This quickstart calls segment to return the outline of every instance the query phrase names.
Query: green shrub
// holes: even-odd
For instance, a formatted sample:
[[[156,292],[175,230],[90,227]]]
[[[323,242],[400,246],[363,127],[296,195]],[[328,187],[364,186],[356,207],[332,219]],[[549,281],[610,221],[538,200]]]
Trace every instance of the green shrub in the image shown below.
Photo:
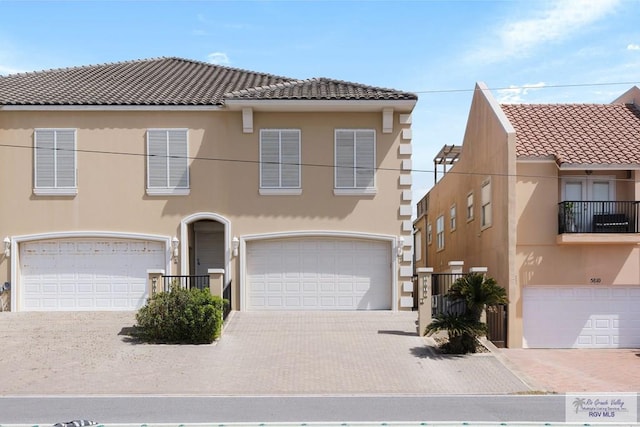
[[[173,286],[169,292],[160,292],[149,298],[146,305],[140,309],[136,315],[138,336],[147,341],[165,343],[177,343],[200,344],[211,343],[220,336],[223,321],[222,318],[225,301],[219,297],[211,295],[209,289],[194,289],[188,290]]]

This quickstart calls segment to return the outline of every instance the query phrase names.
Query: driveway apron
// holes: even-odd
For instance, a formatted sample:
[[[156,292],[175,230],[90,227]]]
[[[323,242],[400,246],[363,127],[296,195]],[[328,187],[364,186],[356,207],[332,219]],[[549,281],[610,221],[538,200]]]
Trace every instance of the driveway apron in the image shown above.
[[[526,392],[531,389],[491,353],[462,356],[443,356],[435,353],[426,340],[416,334],[416,313],[410,312],[234,312],[227,322],[222,340],[211,345],[157,345],[138,343],[125,334],[135,322],[134,313],[0,313],[0,338],[3,349],[3,361],[0,365],[0,395],[157,394],[191,395],[412,394],[482,394]]]

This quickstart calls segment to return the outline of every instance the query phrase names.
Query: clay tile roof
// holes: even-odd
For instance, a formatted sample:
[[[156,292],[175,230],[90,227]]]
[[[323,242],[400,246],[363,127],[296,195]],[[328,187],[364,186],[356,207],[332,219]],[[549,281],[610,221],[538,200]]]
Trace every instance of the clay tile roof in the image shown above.
[[[178,58],[157,58],[152,59],[103,64],[0,76],[0,105],[100,105],[207,106],[224,104],[225,94],[237,99],[407,99],[411,94],[350,83],[316,79],[301,82],[291,78],[227,67]]]
[[[288,78],[237,69],[177,58],[158,58],[154,59],[112,63],[17,74],[0,77],[0,104],[7,105],[220,105],[224,93],[248,87],[274,84],[289,81]]]
[[[558,164],[579,164],[620,165],[640,163],[640,110],[632,104],[504,104],[500,106],[516,131],[516,156],[521,157],[550,157],[555,159]]]
[[[244,89],[226,94],[225,99],[276,99],[299,100],[417,100],[417,96],[411,93],[401,92],[395,90],[324,78],[313,78],[313,79],[285,82],[267,86]]]

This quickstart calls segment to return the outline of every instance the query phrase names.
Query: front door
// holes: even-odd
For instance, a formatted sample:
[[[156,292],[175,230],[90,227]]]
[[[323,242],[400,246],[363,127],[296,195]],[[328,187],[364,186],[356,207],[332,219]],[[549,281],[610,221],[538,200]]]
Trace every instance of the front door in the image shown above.
[[[206,220],[204,221],[199,221],[194,224],[194,273],[197,275],[208,275],[208,270],[213,268],[218,269],[223,269],[225,264],[225,236],[223,224],[213,221]]]

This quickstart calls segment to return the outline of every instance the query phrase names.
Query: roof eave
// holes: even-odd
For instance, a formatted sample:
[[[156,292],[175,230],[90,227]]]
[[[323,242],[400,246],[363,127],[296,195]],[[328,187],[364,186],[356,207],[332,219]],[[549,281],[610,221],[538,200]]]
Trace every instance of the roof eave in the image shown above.
[[[417,103],[417,100],[314,100],[293,100],[287,99],[283,100],[229,99],[224,102],[228,109],[232,111],[240,110],[243,108],[251,108],[257,111],[301,112],[378,112],[385,108],[392,108],[396,111],[401,112],[411,112]]]
[[[0,105],[0,110],[5,111],[207,111],[224,110],[224,107],[217,105],[77,105],[67,104],[63,105],[59,104],[41,104],[37,105],[31,104],[10,104],[8,105]]]
[[[563,163],[558,165],[559,169],[564,170],[586,170],[584,169],[593,170],[640,170],[640,164],[635,163],[623,164],[599,164],[595,163],[591,164],[564,163]]]

